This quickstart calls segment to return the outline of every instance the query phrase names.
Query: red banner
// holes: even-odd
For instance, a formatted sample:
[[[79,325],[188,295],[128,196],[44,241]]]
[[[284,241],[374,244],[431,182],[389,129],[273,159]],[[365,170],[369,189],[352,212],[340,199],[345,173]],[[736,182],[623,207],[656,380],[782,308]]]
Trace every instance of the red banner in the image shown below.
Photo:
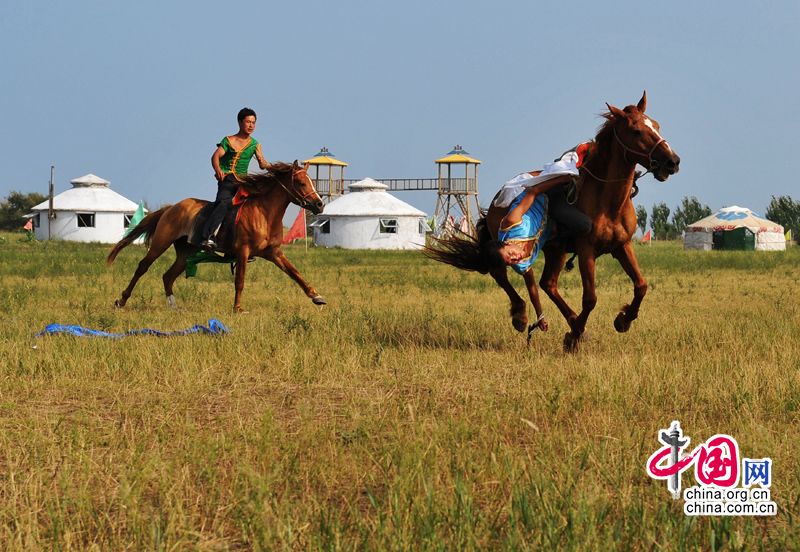
[[[282,244],[287,244],[291,243],[295,240],[307,237],[305,219],[305,210],[301,208],[296,219],[287,233],[283,236]]]

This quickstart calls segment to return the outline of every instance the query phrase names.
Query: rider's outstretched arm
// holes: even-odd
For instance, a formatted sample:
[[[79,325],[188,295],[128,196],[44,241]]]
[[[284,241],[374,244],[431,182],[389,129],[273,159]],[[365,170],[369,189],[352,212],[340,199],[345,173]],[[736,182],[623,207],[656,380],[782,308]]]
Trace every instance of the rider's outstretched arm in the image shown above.
[[[270,167],[270,163],[266,159],[263,154],[262,147],[260,143],[256,147],[255,156],[259,166],[261,170],[266,170]]]

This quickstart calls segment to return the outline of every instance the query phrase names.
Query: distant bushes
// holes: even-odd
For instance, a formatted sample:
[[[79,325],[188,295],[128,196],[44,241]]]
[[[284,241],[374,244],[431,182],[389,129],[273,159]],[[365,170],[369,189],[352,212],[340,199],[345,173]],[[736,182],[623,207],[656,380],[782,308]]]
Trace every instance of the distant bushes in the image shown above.
[[[8,196],[5,201],[0,201],[0,230],[20,230],[26,222],[23,216],[29,213],[32,207],[46,200],[47,196],[35,192],[26,194],[16,191],[12,191]]]

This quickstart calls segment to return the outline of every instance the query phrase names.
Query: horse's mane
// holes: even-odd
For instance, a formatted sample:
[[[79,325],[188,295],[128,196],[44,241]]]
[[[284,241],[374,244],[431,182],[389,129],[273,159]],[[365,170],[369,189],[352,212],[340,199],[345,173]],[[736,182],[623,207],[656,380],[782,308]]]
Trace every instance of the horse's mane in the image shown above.
[[[267,172],[250,174],[240,177],[241,185],[249,192],[255,194],[262,193],[268,191],[279,179],[291,174],[294,169],[294,165],[284,162],[278,161],[271,164]]]
[[[599,126],[594,140],[597,145],[594,149],[598,152],[605,152],[611,144],[613,137],[613,130],[616,118],[612,112],[608,111],[600,115],[605,119],[600,126]]]
[[[613,142],[613,136],[614,128],[617,118],[610,110],[599,115],[605,119],[598,128],[594,140],[596,147],[592,148],[586,160],[587,161],[596,155],[600,155],[607,154]],[[628,106],[623,110],[627,112],[635,106]]]

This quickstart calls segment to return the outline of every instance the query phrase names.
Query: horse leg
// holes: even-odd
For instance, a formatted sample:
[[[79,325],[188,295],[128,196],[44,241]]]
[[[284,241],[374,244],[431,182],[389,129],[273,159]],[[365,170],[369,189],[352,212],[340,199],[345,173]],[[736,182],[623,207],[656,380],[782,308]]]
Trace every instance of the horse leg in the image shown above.
[[[522,332],[527,329],[528,319],[526,312],[526,303],[519,295],[508,279],[507,270],[505,266],[504,268],[491,270],[490,273],[497,283],[507,294],[511,303],[511,308],[510,312],[512,319],[512,325],[518,332]]]
[[[120,308],[124,307],[127,301],[130,297],[135,286],[138,281],[147,271],[154,261],[164,253],[168,249],[172,242],[171,236],[170,239],[160,236],[156,233],[144,258],[140,261],[134,274],[127,288],[122,292],[121,297],[115,301],[115,306]]]
[[[633,320],[638,317],[639,309],[648,288],[647,283],[643,277],[636,258],[631,242],[627,242],[623,246],[612,253],[631,280],[634,286],[634,296],[631,303],[622,307],[614,321],[614,327],[618,332],[623,333],[628,331]]]
[[[237,251],[237,261],[235,275],[235,296],[233,310],[238,313],[245,313],[241,306],[241,298],[244,287],[247,262],[250,255],[249,247],[243,247]]]
[[[264,257],[273,263],[291,278],[301,287],[306,295],[311,298],[313,303],[317,305],[323,305],[327,304],[326,300],[312,287],[305,281],[297,269],[285,255],[282,251],[280,247],[275,247],[267,252]]]
[[[553,251],[545,250],[545,262],[539,284],[540,286],[557,307],[571,328],[577,316],[573,309],[569,306],[560,294],[558,287],[558,280],[566,259],[567,253],[563,251]]]
[[[586,248],[579,252],[579,266],[581,275],[583,292],[582,303],[582,310],[571,325],[572,331],[565,334],[563,345],[565,352],[577,352],[578,344],[584,333],[587,320],[591,312],[596,306],[597,300],[595,283],[596,265],[596,260],[592,251]]]
[[[176,259],[172,266],[164,273],[163,278],[165,293],[169,307],[176,308],[176,303],[173,291],[173,284],[180,274],[186,269],[187,259],[196,248],[189,246],[186,237],[174,243],[174,247],[176,251]]]

